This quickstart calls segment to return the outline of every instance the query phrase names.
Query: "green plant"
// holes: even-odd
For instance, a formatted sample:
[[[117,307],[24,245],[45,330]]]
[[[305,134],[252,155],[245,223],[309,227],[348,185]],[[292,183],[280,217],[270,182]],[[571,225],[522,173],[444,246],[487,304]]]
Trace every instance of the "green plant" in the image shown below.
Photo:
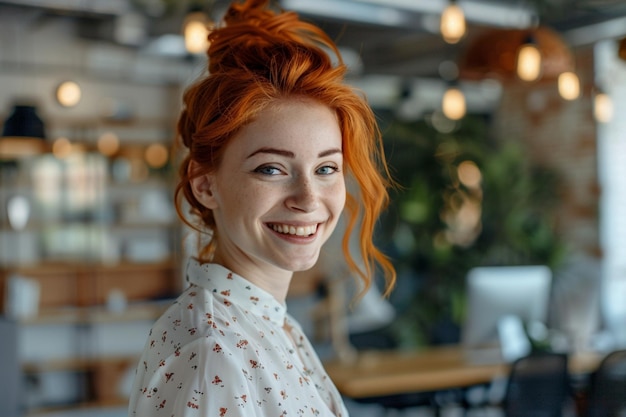
[[[490,137],[488,121],[483,118],[467,116],[452,133],[441,133],[426,121],[406,122],[392,119],[384,129],[387,157],[395,179],[400,186],[392,192],[392,203],[381,221],[381,240],[394,260],[399,273],[399,287],[407,289],[391,300],[399,307],[400,317],[396,324],[401,343],[405,345],[420,345],[438,341],[435,332],[442,326],[459,326],[464,310],[464,282],[467,271],[474,266],[487,265],[543,264],[554,268],[560,263],[564,253],[564,246],[554,230],[558,177],[554,171],[533,163],[521,145],[494,140]],[[478,183],[463,181],[458,169],[462,165],[481,177]]]

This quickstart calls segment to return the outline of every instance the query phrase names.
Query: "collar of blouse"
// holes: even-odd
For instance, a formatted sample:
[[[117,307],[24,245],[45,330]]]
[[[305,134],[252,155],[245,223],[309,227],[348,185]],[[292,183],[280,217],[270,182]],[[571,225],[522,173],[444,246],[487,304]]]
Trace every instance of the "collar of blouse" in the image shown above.
[[[255,285],[246,279],[236,274],[219,264],[207,263],[202,264],[194,259],[189,259],[186,269],[186,278],[188,282],[199,286],[213,293],[215,297],[226,306],[235,305],[249,312],[272,322],[279,326],[283,326],[286,315],[286,306],[279,302],[269,293]]]

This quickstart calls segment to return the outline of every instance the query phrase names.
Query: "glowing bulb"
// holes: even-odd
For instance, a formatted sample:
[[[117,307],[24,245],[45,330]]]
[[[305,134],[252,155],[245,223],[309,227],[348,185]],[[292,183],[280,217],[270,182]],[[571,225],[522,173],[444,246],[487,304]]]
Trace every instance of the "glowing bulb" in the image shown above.
[[[578,76],[575,73],[567,71],[560,74],[558,78],[558,90],[561,97],[567,100],[574,100],[579,97],[580,93],[580,84]]]
[[[56,91],[56,96],[58,103],[65,107],[72,107],[76,105],[80,101],[81,97],[81,91],[80,86],[76,83],[72,81],[66,81],[59,85]]]
[[[105,132],[98,138],[97,145],[98,150],[104,155],[109,157],[115,154],[119,149],[120,145],[118,136],[112,132]]]
[[[464,36],[466,29],[466,24],[464,14],[461,8],[455,4],[449,4],[442,13],[440,25],[440,30],[443,37],[446,42],[452,44],[456,43]]]
[[[467,160],[460,163],[457,169],[457,174],[460,182],[469,188],[478,188],[482,180],[482,175],[480,170],[476,164],[473,161]]]
[[[442,111],[446,117],[452,120],[458,120],[464,117],[466,110],[466,103],[465,98],[463,94],[458,88],[452,87],[447,90],[444,94],[442,102]]]
[[[533,81],[539,78],[541,71],[541,53],[535,45],[529,43],[523,45],[518,52],[517,65],[517,73],[520,79],[527,81]]]
[[[594,103],[594,116],[597,121],[601,123],[606,123],[611,121],[614,113],[613,103],[611,99],[608,95],[603,93],[600,93],[595,96]]]
[[[166,164],[169,157],[169,153],[167,149],[164,145],[160,144],[152,144],[146,148],[145,152],[144,157],[148,165],[153,168],[160,168]]]
[[[207,23],[207,19],[205,14],[201,12],[196,12],[188,15],[184,24],[184,37],[186,50],[190,53],[195,54],[205,53],[209,46],[208,37],[210,31]]]

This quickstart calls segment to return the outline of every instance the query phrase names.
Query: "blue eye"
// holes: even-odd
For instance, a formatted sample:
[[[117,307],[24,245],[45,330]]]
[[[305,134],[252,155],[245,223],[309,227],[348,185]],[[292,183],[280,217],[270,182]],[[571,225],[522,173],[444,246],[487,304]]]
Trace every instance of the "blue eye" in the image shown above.
[[[272,166],[266,165],[268,166],[262,166],[255,169],[254,172],[262,174],[271,176],[272,175],[278,175],[282,172],[277,168]]]
[[[317,169],[317,173],[321,175],[330,175],[334,173],[339,172],[339,168],[334,166],[328,165],[324,166],[323,166]]]

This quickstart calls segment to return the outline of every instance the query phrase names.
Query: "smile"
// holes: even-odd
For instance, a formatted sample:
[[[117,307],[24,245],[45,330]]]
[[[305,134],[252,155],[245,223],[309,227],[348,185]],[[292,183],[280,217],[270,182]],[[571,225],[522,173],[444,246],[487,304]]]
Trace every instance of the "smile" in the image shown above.
[[[273,230],[278,233],[291,235],[302,236],[309,236],[315,234],[317,230],[318,224],[307,226],[299,226],[275,224],[270,224],[269,227]]]

